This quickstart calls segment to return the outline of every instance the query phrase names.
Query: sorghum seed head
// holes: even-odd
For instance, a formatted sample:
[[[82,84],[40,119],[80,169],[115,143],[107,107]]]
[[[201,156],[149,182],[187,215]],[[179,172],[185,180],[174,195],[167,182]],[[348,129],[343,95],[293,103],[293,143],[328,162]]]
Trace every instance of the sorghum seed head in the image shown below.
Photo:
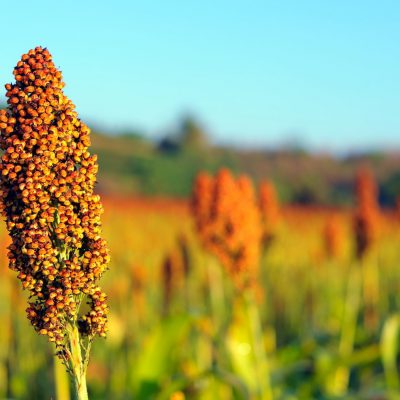
[[[260,251],[261,230],[260,221],[260,215],[252,183],[247,177],[243,176],[235,179],[227,169],[220,169],[215,178],[203,173],[199,174],[194,184],[192,200],[192,208],[198,232],[204,247],[217,256],[230,274],[239,288],[252,282],[257,274]]]
[[[90,144],[89,129],[78,117],[74,104],[62,93],[64,85],[61,74],[56,68],[48,49],[37,47],[23,55],[14,70],[16,83],[6,85],[9,108],[0,111],[0,146],[4,151],[0,164],[0,193],[2,200],[2,209],[12,241],[8,255],[10,268],[18,272],[24,288],[29,289],[31,301],[27,310],[28,317],[37,331],[62,348],[66,321],[78,318],[80,299],[85,293],[89,298],[90,311],[81,318],[82,334],[105,336],[107,311],[106,298],[96,284],[109,263],[109,253],[105,242],[101,237],[101,219],[102,207],[99,196],[93,193],[97,170],[97,158],[89,153],[88,148]]]
[[[361,259],[374,242],[378,234],[379,228],[379,218],[380,212],[378,202],[378,192],[376,183],[370,170],[366,168],[360,168],[357,173],[355,185],[356,199],[356,205],[357,205],[354,216],[354,231],[356,243],[356,254],[357,258]]]

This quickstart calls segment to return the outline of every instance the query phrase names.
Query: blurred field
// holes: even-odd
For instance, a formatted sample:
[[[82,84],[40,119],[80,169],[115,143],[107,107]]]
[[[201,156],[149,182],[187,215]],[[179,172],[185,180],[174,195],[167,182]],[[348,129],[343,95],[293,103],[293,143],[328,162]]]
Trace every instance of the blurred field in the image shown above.
[[[221,166],[251,176],[255,182],[260,182],[267,177],[275,182],[281,199],[289,203],[351,205],[353,194],[353,181],[356,171],[362,164],[372,169],[379,184],[381,204],[393,206],[397,195],[400,191],[400,154],[397,150],[382,152],[335,154],[310,152],[303,148],[251,149],[236,148],[231,146],[218,146],[212,143],[211,136],[193,119],[184,119],[180,129],[155,141],[140,133],[112,134],[92,133],[93,150],[99,157],[99,189],[106,193],[142,194],[148,196],[165,196],[185,198],[190,195],[193,180],[200,169],[215,173]]]
[[[274,239],[261,258],[261,278],[251,306],[244,306],[246,299],[234,290],[215,258],[202,250],[195,233],[187,202],[183,200],[104,197],[104,232],[110,246],[112,258],[110,269],[103,278],[102,285],[108,294],[111,311],[109,337],[94,343],[88,375],[90,399],[262,399],[257,373],[263,371],[257,348],[266,353],[274,396],[278,399],[397,399],[400,387],[397,368],[397,352],[400,323],[400,216],[390,210],[383,215],[378,240],[361,265],[355,258],[350,209],[334,209],[311,207],[285,207]],[[14,273],[7,269],[6,250],[7,238],[1,225],[0,305],[0,398],[36,399],[55,398],[52,349],[43,337],[38,337],[25,316],[26,301]],[[328,257],[324,243],[324,231],[327,220],[332,214],[336,214],[340,228],[336,256]],[[253,336],[251,326],[254,309],[259,315],[261,326],[260,337]]]

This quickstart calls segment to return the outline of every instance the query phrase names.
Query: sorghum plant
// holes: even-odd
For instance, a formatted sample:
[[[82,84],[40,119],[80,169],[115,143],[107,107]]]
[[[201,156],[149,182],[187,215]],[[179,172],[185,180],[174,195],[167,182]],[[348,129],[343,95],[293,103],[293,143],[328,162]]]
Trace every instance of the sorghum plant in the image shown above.
[[[260,216],[253,187],[249,179],[243,175],[235,179],[227,169],[221,169],[214,178],[204,173],[199,174],[194,185],[192,201],[192,208],[198,232],[204,247],[217,256],[228,272],[239,286],[251,283],[257,274],[260,252],[261,229],[260,222]]]
[[[377,198],[377,188],[370,170],[366,168],[362,168],[357,171],[355,184],[356,208],[353,218],[353,227],[355,239],[355,253],[358,264],[355,268],[351,268],[348,275],[347,290],[343,311],[339,348],[340,359],[345,360],[350,357],[354,349],[359,313],[362,312],[365,325],[368,331],[374,330],[378,321],[377,306],[379,291],[379,275],[376,263],[368,261],[366,255],[376,239],[378,227],[379,213]],[[329,391],[336,396],[343,397],[347,391],[350,380],[350,374],[351,370],[349,364],[343,363],[334,372],[333,376],[329,377],[327,386]]]
[[[356,199],[356,210],[354,216],[354,230],[356,242],[356,254],[359,259],[363,258],[367,251],[372,245],[376,238],[379,228],[379,207],[377,199],[378,196],[376,183],[370,171],[370,170],[363,168],[357,172],[355,187]]]
[[[260,212],[255,192],[252,184],[248,177],[241,175],[236,180],[227,169],[220,169],[215,178],[203,173],[199,174],[194,184],[192,202],[192,208],[198,232],[204,247],[216,256],[231,277],[237,290],[232,308],[234,315],[245,315],[248,332],[250,332],[254,371],[257,382],[252,388],[260,398],[268,400],[273,399],[268,362],[262,337],[262,326],[255,299],[256,292],[258,288],[258,271],[260,256],[262,233]],[[215,304],[219,300],[215,295],[221,288],[213,288],[217,283],[210,278],[210,293],[214,292]],[[216,336],[225,338],[224,323]],[[233,316],[231,329],[236,323]],[[214,314],[221,316],[218,312]]]
[[[362,284],[364,324],[371,331],[376,329],[378,322],[378,314],[377,309],[379,298],[379,269],[376,260],[368,260],[366,256],[376,241],[379,233],[380,217],[380,211],[378,203],[378,191],[376,183],[370,170],[366,168],[363,168],[358,171],[356,179],[356,188],[357,208],[354,217],[354,225],[356,241],[356,255],[362,266]]]
[[[275,188],[272,182],[268,181],[262,181],[259,187],[259,204],[261,213],[263,233],[263,242],[266,247],[274,238],[276,233],[277,226],[279,222],[280,216],[279,205],[277,196]]]
[[[181,234],[178,238],[176,245],[164,257],[161,267],[161,277],[163,297],[163,311],[164,315],[168,315],[173,297],[174,293],[183,293],[187,298],[187,290],[186,286],[188,277],[190,270],[189,256],[188,252],[187,243],[185,236]]]
[[[107,311],[106,296],[97,284],[108,263],[109,257],[106,243],[101,237],[100,217],[102,210],[99,196],[93,193],[98,168],[96,156],[89,153],[88,148],[90,144],[89,129],[78,117],[74,105],[64,94],[61,72],[57,70],[47,49],[37,47],[23,55],[14,70],[15,84],[5,84],[9,108],[0,111],[0,146],[4,151],[0,163],[2,211],[12,240],[8,255],[10,268],[16,271],[24,289],[29,291],[30,298],[27,315],[35,330],[55,344],[57,354],[63,361],[74,378],[79,399],[87,398],[86,381],[85,376],[91,343],[96,335],[105,336]],[[86,313],[82,316],[81,307],[85,300],[88,305]]]

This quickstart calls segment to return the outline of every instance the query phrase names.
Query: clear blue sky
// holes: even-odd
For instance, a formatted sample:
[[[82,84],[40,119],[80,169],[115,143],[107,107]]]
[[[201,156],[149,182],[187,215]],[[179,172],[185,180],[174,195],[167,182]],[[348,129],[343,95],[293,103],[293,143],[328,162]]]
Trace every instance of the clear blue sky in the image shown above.
[[[312,0],[238,1],[233,0],[173,1],[96,1],[88,0],[59,2],[45,0],[40,2],[20,1],[14,5],[9,1],[2,5],[1,32],[0,83],[12,81],[12,70],[22,53],[37,45],[48,46],[56,64],[63,71],[67,94],[75,103],[82,118],[105,126],[110,130],[132,127],[140,128],[152,136],[172,128],[183,114],[192,113],[203,123],[215,141],[249,145],[263,145],[281,143],[295,137],[315,149],[350,149],[379,146],[400,148],[400,2],[396,0]]]

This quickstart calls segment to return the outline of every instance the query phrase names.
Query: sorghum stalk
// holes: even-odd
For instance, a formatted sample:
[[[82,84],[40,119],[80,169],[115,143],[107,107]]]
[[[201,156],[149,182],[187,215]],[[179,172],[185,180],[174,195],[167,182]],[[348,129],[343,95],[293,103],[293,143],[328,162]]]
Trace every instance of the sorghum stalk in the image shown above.
[[[55,398],[58,400],[70,400],[71,396],[70,395],[70,391],[69,378],[61,361],[58,357],[54,357],[53,364],[54,372],[54,378]]]
[[[255,373],[257,377],[258,393],[259,398],[265,400],[272,400],[273,394],[267,356],[263,341],[260,317],[253,295],[258,283],[258,268],[262,235],[261,220],[256,198],[252,183],[247,177],[242,175],[236,179],[228,170],[222,168],[214,178],[202,172],[198,175],[194,184],[192,202],[192,209],[194,216],[197,230],[205,248],[215,255],[219,260],[233,280],[236,291],[235,296],[239,297],[243,295],[245,300],[244,304],[254,355]],[[222,279],[215,279],[216,272],[211,264],[209,272],[211,303],[216,323],[224,319],[223,314],[227,315],[224,304]],[[217,338],[224,338],[226,326],[219,322]]]
[[[378,200],[378,188],[370,170],[363,168],[358,171],[356,179],[356,193],[357,207],[354,216],[354,227],[356,242],[356,255],[362,267],[363,303],[364,324],[370,331],[376,329],[378,325],[378,307],[380,294],[379,293],[379,270],[376,259],[371,259],[371,250],[378,237],[380,221],[380,212]]]
[[[188,305],[187,283],[189,271],[189,259],[186,240],[181,234],[178,238],[177,245],[166,254],[161,266],[161,277],[163,297],[163,315],[168,315],[173,301],[174,293],[183,293],[184,297],[184,304]]]
[[[358,171],[355,184],[355,190],[357,203],[357,207],[353,216],[353,224],[355,239],[356,255],[359,265],[352,265],[349,272],[344,305],[339,347],[339,354],[341,358],[341,363],[335,370],[332,377],[330,376],[328,381],[327,388],[331,394],[338,396],[343,396],[346,392],[348,388],[350,375],[350,369],[347,360],[354,351],[354,347],[359,313],[362,306],[364,307],[364,322],[369,318],[368,311],[372,309],[374,317],[374,324],[377,322],[375,310],[376,304],[374,298],[372,303],[366,294],[365,285],[367,281],[369,268],[366,257],[373,244],[376,239],[379,219],[379,208],[377,200],[377,187],[370,171],[364,168]],[[373,283],[378,286],[378,281]]]
[[[353,354],[357,327],[357,321],[359,312],[361,296],[361,273],[360,269],[353,265],[350,271],[346,289],[345,300],[343,307],[343,313],[341,330],[340,335],[340,339],[338,352],[341,359],[340,363],[334,371],[332,375],[328,377],[327,389],[332,395],[342,396],[347,392],[350,375],[350,368],[348,364],[348,358]]]
[[[362,168],[357,171],[355,186],[356,202],[356,208],[353,219],[354,227],[354,231],[356,242],[356,255],[358,259],[364,258],[367,252],[376,240],[379,228],[379,213],[380,213],[378,201],[378,189],[370,169]]]
[[[73,104],[64,94],[61,72],[57,70],[47,49],[37,47],[23,55],[14,70],[15,83],[6,85],[9,108],[0,111],[0,147],[4,151],[0,164],[0,196],[2,200],[1,208],[12,240],[8,255],[10,268],[16,271],[24,289],[30,290],[30,299],[27,311],[28,317],[36,331],[55,344],[58,355],[74,378],[79,399],[87,399],[86,380],[85,376],[91,343],[96,335],[105,337],[107,313],[106,296],[96,284],[110,261],[106,243],[101,237],[100,217],[102,210],[99,196],[93,192],[98,168],[96,156],[89,153],[90,140],[88,127],[79,120]],[[81,316],[80,307],[86,301],[90,310]]]

